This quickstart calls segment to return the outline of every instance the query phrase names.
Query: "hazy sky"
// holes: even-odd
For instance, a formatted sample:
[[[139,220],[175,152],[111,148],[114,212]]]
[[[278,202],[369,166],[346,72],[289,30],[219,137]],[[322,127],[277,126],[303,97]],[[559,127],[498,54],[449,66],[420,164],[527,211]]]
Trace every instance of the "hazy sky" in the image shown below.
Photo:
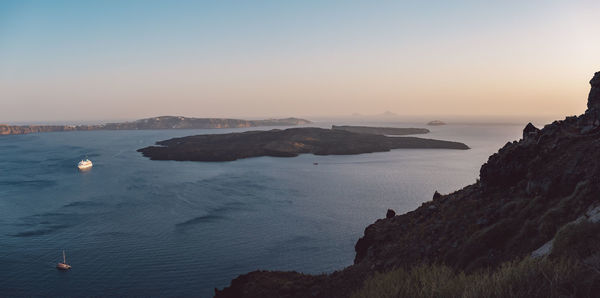
[[[556,115],[578,114],[584,111],[590,78],[600,67],[600,1],[386,1],[14,1],[2,0],[0,4],[0,122],[33,121],[132,119],[160,115],[178,115],[202,117],[260,117],[374,114],[389,110],[399,114]]]

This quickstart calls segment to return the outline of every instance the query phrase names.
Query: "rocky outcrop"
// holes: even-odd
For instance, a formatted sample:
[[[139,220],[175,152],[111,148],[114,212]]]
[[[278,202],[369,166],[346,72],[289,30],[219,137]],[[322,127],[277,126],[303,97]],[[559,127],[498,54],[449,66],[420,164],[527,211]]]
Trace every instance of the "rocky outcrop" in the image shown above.
[[[523,132],[523,139],[526,139],[533,136],[533,137],[537,135],[537,134],[540,130],[533,125],[532,123],[528,123],[524,129]]]
[[[600,108],[600,72],[596,72],[594,76],[591,80],[590,82],[591,88],[588,98],[588,102],[587,104],[588,110],[599,110]]]
[[[254,131],[239,133],[201,135],[178,138],[157,142],[158,146],[151,146],[137,150],[145,156],[155,160],[204,161],[230,161],[243,158],[263,156],[282,157],[292,157],[309,152],[316,155],[345,155],[388,151],[401,148],[454,149],[470,149],[465,144],[456,142],[410,137],[389,137],[381,135],[355,133],[342,130],[334,130],[306,127],[308,128],[293,128],[284,130]]]
[[[309,287],[316,291],[299,291],[290,296],[346,297],[355,289],[361,286],[361,281],[375,272],[425,263],[445,264],[455,269],[470,271],[482,268],[494,268],[504,262],[531,255],[541,256],[549,252],[552,240],[560,228],[581,218],[595,218],[600,202],[600,124],[597,116],[600,112],[597,89],[600,74],[596,73],[591,82],[592,88],[588,101],[588,109],[584,115],[553,122],[538,130],[532,125],[526,125],[523,139],[508,143],[489,159],[481,168],[479,181],[456,192],[445,195],[435,194],[433,199],[415,210],[401,215],[379,220],[366,228],[363,236],[355,245],[356,256],[353,265],[332,274],[314,280]],[[217,297],[228,297],[233,289],[247,289],[248,281],[217,292]],[[249,291],[240,296],[254,297],[255,292]],[[288,275],[287,284],[294,284],[296,280]]]
[[[395,215],[396,217],[396,212],[392,209],[388,209],[386,213],[386,219],[393,218]]]
[[[383,135],[404,135],[421,134],[425,134],[431,132],[427,129],[421,128],[406,128],[384,127],[357,126],[339,126],[333,125],[331,129],[338,130],[343,130],[357,133],[361,133]]]
[[[265,126],[288,126],[303,125],[311,123],[307,120],[295,118],[257,120],[224,119],[220,118],[192,118],[177,116],[159,116],[161,117],[148,118],[130,122],[111,123],[95,125],[56,125],[52,126],[46,125],[34,125],[18,126],[0,125],[0,135],[23,134],[45,132],[74,131],[101,130],[140,130],[163,129],[203,129],[226,128],[239,128]]]

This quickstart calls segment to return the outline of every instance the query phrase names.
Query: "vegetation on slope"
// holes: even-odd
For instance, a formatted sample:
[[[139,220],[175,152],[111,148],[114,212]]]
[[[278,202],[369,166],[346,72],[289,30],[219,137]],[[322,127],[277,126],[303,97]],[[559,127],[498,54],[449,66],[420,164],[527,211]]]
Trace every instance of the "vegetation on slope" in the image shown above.
[[[600,290],[600,223],[584,220],[577,223],[566,225],[557,232],[550,256],[542,258],[527,257],[518,261],[505,262],[495,270],[485,269],[469,273],[455,270],[447,266],[421,264],[408,269],[401,268],[382,273],[376,273],[364,282],[364,286],[353,294],[352,298],[373,297],[458,297],[464,298],[491,297],[596,297]]]
[[[598,275],[579,264],[566,259],[540,259],[526,258],[520,261],[514,261],[503,263],[496,271],[484,270],[467,274],[455,271],[450,267],[438,265],[419,265],[409,270],[403,269],[398,269],[385,273],[377,273],[365,282],[364,287],[352,295],[353,298],[384,297],[459,297],[463,298],[500,297],[594,297],[598,289],[594,289],[594,280],[598,281]]]

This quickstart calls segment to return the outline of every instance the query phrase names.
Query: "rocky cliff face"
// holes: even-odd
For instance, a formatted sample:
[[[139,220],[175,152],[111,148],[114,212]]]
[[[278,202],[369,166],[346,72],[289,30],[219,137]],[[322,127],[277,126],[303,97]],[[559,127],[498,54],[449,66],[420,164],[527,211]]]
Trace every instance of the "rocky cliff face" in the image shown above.
[[[142,119],[131,122],[111,123],[95,125],[62,125],[58,126],[40,125],[14,126],[4,125],[0,125],[0,135],[23,134],[45,132],[70,131],[105,130],[139,130],[162,129],[202,129],[225,128],[238,128],[264,126],[291,126],[308,124],[312,122],[307,120],[295,118],[257,120],[224,119],[222,118],[192,118],[177,116],[162,116],[158,117]]]
[[[259,289],[264,295],[295,297],[315,296],[326,297],[346,297],[374,272],[415,265],[419,263],[442,263],[457,269],[469,271],[485,267],[493,268],[503,262],[530,255],[548,245],[561,227],[571,222],[595,216],[600,204],[600,117],[600,71],[590,82],[592,86],[588,100],[588,109],[583,115],[554,122],[539,130],[530,124],[524,129],[522,140],[507,143],[481,167],[479,182],[447,195],[434,195],[433,200],[408,213],[379,220],[365,229],[364,235],[356,244],[354,265],[327,276],[313,276],[309,286],[294,288],[298,280],[292,275],[279,276],[274,272],[255,272],[234,280],[231,286],[217,293],[216,297],[256,297]],[[308,278],[302,275],[302,282],[306,285]]]

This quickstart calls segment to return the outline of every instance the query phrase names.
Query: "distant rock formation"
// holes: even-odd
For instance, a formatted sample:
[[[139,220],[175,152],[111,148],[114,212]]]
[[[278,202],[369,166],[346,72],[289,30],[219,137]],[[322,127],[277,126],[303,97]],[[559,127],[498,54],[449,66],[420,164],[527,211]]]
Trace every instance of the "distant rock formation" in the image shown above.
[[[480,178],[477,182],[451,194],[441,195],[436,192],[432,200],[413,211],[386,219],[380,219],[366,228],[364,234],[355,245],[356,256],[353,265],[328,275],[306,275],[290,272],[253,272],[239,277],[232,281],[231,286],[216,292],[216,297],[277,297],[347,297],[375,272],[383,272],[396,268],[408,268],[421,264],[445,264],[453,269],[471,271],[483,268],[496,268],[502,263],[533,255],[539,257],[550,253],[556,235],[575,222],[600,223],[600,120],[600,73],[596,73],[591,82],[592,88],[588,100],[588,109],[585,114],[554,122],[539,130],[529,123],[523,132],[523,139],[508,143],[489,158],[480,171]],[[577,248],[577,241],[587,241],[586,236],[575,236],[568,241]],[[595,245],[595,251],[585,251],[600,259],[600,252]],[[582,297],[595,294],[582,293]]]
[[[217,118],[193,118],[177,116],[159,116],[161,117],[148,118],[130,122],[111,123],[95,125],[51,125],[32,125],[18,126],[0,125],[0,135],[25,134],[43,132],[74,131],[103,130],[141,130],[164,129],[204,129],[227,128],[239,128],[265,126],[288,126],[303,125],[311,123],[307,120],[296,118],[273,119],[259,120],[248,120]]]
[[[427,129],[423,128],[406,128],[384,127],[357,126],[339,126],[333,125],[332,128],[334,130],[341,130],[358,133],[374,134],[381,135],[404,135],[421,134],[425,134],[431,132]]]
[[[395,113],[388,110],[376,116],[385,117],[389,117],[387,118],[394,117],[398,117],[399,115]]]
[[[197,135],[157,142],[158,146],[151,146],[137,150],[145,156],[155,160],[204,161],[230,161],[245,158],[262,156],[283,157],[292,157],[309,152],[316,155],[346,155],[377,152],[384,152],[400,148],[457,149],[470,149],[466,144],[456,142],[410,137],[389,137],[381,135],[355,133],[347,131],[306,127],[304,128],[292,128],[284,130],[252,131],[237,133]]]
[[[428,122],[427,125],[434,126],[446,125],[446,123],[442,121],[438,120],[435,120]]]

